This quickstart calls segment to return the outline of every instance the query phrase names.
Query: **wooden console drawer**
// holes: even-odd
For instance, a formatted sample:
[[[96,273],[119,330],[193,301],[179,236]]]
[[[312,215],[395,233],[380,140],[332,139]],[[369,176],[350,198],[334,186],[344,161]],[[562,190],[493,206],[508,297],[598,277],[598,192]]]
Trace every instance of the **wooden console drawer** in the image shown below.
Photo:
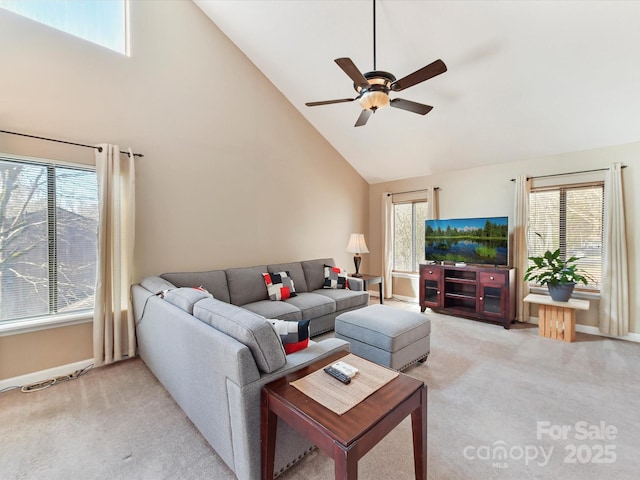
[[[422,280],[428,279],[439,280],[441,275],[441,270],[438,268],[428,268],[431,266],[422,267],[420,272]]]
[[[495,271],[497,272],[479,272],[479,281],[482,283],[496,283],[505,284],[506,280],[506,272],[501,272]]]

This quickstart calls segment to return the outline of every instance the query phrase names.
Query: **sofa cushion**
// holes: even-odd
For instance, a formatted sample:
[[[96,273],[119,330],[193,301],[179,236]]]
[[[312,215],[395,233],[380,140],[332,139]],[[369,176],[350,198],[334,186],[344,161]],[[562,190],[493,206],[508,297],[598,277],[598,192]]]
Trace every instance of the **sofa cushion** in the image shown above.
[[[302,315],[302,320],[313,319],[336,312],[336,303],[329,297],[312,293],[303,293],[293,298],[288,299],[286,303],[293,305],[301,311]]]
[[[242,307],[266,318],[273,319],[278,319],[294,321],[302,320],[302,313],[299,308],[285,301],[276,302],[269,300],[263,300],[256,302],[242,305]]]
[[[193,315],[193,308],[196,303],[206,298],[213,298],[211,294],[204,289],[187,287],[181,287],[179,288],[171,289],[164,294],[164,300]]]
[[[229,291],[227,287],[227,279],[224,270],[212,270],[214,271],[194,272],[165,273],[160,276],[178,287],[191,287],[202,286],[208,291],[217,299],[225,302],[230,303]]]
[[[232,304],[240,306],[245,304],[268,299],[267,291],[262,274],[268,271],[265,265],[241,268],[231,268],[225,270],[230,298]]]
[[[258,369],[266,373],[270,373],[284,366],[286,362],[286,358],[282,342],[269,322],[264,318],[245,309],[210,298],[199,302],[194,306],[193,313],[195,317],[247,346],[253,355]],[[215,364],[211,368],[218,368]]]
[[[348,284],[347,271],[336,266],[324,265],[324,281],[323,288],[327,289],[343,289],[348,288]]]
[[[309,292],[323,288],[324,280],[324,264],[334,266],[336,262],[331,258],[327,258],[325,259],[321,259],[302,261],[301,264],[305,275],[307,290]]]
[[[301,321],[297,322],[274,319],[269,319],[268,321],[279,336],[282,342],[287,355],[303,349],[307,348],[309,343],[309,320]]]
[[[288,272],[289,275],[295,284],[295,288],[297,293],[307,292],[308,290],[303,269],[300,262],[291,262],[293,263],[288,263],[272,265],[268,265],[267,268],[269,273],[275,273],[284,271]]]
[[[282,272],[266,273],[262,273],[268,294],[270,300],[275,301],[285,300],[297,296],[295,289],[294,283],[289,274],[289,272],[281,271]]]
[[[366,291],[356,291],[348,289],[322,289],[311,292],[313,293],[331,298],[335,302],[337,311],[348,310],[368,305],[369,301],[369,293]]]

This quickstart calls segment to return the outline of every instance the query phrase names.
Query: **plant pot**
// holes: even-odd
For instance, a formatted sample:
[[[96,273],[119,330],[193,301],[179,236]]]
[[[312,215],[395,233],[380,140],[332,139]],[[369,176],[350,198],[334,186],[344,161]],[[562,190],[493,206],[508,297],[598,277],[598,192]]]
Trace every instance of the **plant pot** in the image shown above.
[[[567,302],[570,298],[575,287],[575,283],[569,283],[565,284],[553,285],[548,285],[548,289],[552,300],[562,302]]]

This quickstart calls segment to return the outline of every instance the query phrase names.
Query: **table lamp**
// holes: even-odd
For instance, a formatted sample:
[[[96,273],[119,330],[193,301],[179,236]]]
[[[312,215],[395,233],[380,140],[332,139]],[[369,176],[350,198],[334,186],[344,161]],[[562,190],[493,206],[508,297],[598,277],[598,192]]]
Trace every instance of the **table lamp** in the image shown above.
[[[359,273],[359,269],[362,259],[359,253],[369,253],[365,240],[364,235],[360,233],[352,233],[349,240],[347,247],[347,251],[355,254],[354,258],[355,272],[352,276],[358,278],[363,276]]]

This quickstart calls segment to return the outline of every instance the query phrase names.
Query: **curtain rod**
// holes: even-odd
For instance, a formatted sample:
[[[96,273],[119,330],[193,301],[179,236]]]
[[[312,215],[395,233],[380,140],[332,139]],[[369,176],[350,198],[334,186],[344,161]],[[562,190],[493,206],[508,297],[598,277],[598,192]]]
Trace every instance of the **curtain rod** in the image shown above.
[[[413,193],[418,192],[427,191],[430,189],[420,189],[416,190],[406,191],[401,192],[397,192],[387,193],[387,196],[399,195],[400,194]],[[433,187],[434,190],[439,190],[439,187]]]
[[[527,177],[527,180],[533,179],[553,177],[560,176],[575,174],[589,173],[609,170],[609,168],[601,168],[599,169],[586,170],[580,171],[563,173],[546,175],[530,177]],[[621,168],[626,168],[627,166],[622,164]],[[511,179],[512,182],[516,181],[516,179]]]
[[[83,144],[77,143],[61,140],[42,137],[21,133],[3,130],[0,130],[0,133],[2,133],[21,136],[36,139],[66,144],[88,148],[96,149],[100,152],[102,152],[102,147]],[[144,157],[144,155],[139,153],[135,153],[132,155],[139,157]],[[120,151],[121,154],[128,154],[128,152]]]

